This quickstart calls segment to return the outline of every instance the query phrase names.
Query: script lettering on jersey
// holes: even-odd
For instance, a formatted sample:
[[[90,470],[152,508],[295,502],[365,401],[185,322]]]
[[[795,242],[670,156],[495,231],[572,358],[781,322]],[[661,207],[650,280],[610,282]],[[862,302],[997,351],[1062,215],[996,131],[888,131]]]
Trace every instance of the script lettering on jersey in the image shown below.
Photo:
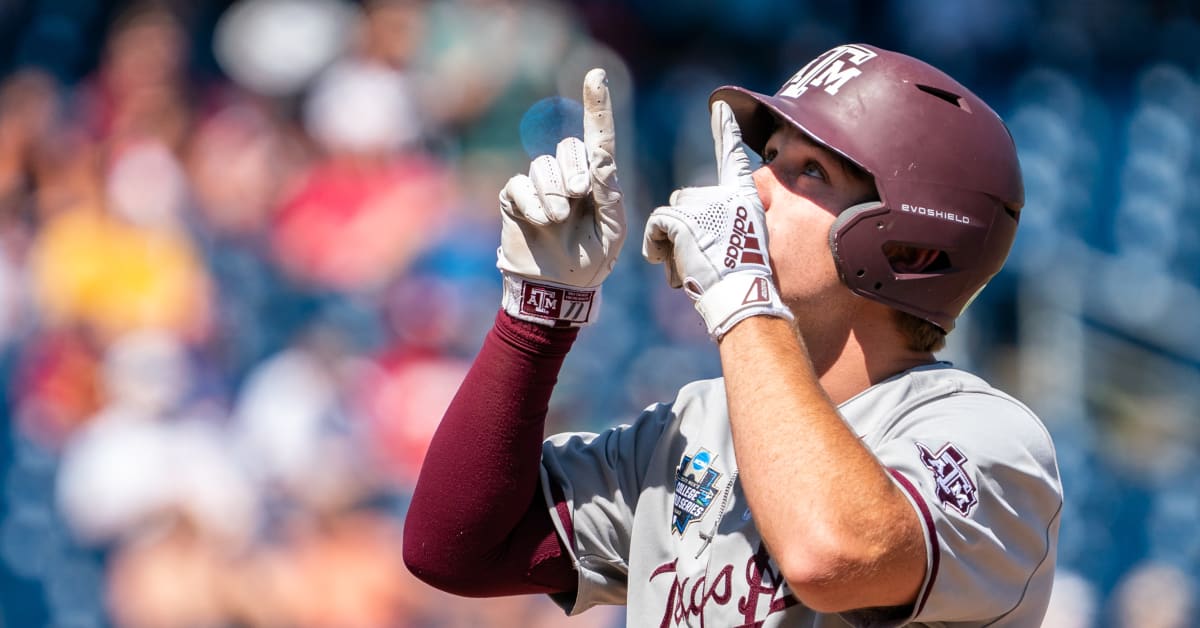
[[[715,576],[711,585],[707,585],[707,576],[701,576],[689,587],[689,579],[685,577],[682,581],[676,576],[670,588],[660,628],[667,628],[672,625],[691,625],[690,618],[695,617],[700,620],[700,626],[704,625],[704,610],[710,601],[714,601],[719,605],[725,606],[732,598],[731,581],[733,565],[726,565]],[[677,561],[671,561],[656,568],[649,578],[652,582],[659,575],[676,573]]]
[[[841,87],[863,72],[857,67],[877,56],[875,52],[856,45],[842,45],[830,50],[808,63],[782,86],[778,95],[792,98],[796,98],[803,94],[811,87],[822,87],[827,94],[836,95]]]
[[[743,615],[747,626],[754,625],[758,610],[760,597],[766,596],[768,604],[764,617],[784,610],[799,602],[791,593],[780,594],[784,581],[780,573],[770,567],[770,557],[761,541],[757,552],[746,564],[746,579],[749,589],[747,596],[738,599],[738,609]]]
[[[657,567],[651,574],[649,580],[665,574],[675,574],[667,598],[659,628],[684,625],[694,625],[692,619],[698,620],[698,626],[704,626],[706,619],[705,613],[710,603],[723,608],[733,599],[733,564],[725,564],[709,584],[707,576],[701,576],[693,582],[690,578],[679,579],[677,572],[677,559]],[[798,600],[790,593],[782,591],[784,582],[779,572],[770,566],[770,559],[764,544],[760,543],[757,552],[747,560],[744,571],[746,594],[737,598],[737,612],[741,614],[743,622],[733,628],[745,628],[761,626],[766,617],[798,604]]]

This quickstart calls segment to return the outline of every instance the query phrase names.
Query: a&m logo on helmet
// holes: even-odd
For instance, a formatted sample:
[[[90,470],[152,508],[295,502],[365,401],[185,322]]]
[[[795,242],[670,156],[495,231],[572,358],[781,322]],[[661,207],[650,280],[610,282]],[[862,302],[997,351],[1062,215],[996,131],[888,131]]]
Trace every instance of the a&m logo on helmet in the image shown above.
[[[857,67],[877,56],[875,52],[859,46],[850,44],[836,47],[824,53],[811,61],[785,83],[780,89],[778,96],[796,98],[805,93],[810,87],[821,88],[830,95],[836,95],[841,87],[863,72]]]
[[[914,443],[918,449],[921,462],[933,472],[936,494],[943,507],[952,508],[964,516],[969,516],[978,502],[977,488],[964,466],[968,459],[953,444],[947,443],[935,453],[921,443]]]
[[[683,535],[686,529],[692,522],[703,518],[718,493],[717,481],[722,474],[712,467],[716,456],[708,450],[702,448],[694,454],[684,455],[677,470],[673,507],[672,532]]]

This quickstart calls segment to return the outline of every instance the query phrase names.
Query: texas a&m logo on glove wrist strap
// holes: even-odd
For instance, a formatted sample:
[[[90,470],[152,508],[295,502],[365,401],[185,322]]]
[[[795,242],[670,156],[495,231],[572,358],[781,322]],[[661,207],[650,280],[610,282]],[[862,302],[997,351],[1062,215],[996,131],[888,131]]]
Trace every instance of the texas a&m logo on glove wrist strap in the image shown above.
[[[591,322],[598,303],[598,288],[581,288],[511,276],[506,274],[503,304],[505,311],[516,318],[549,326],[581,326]]]

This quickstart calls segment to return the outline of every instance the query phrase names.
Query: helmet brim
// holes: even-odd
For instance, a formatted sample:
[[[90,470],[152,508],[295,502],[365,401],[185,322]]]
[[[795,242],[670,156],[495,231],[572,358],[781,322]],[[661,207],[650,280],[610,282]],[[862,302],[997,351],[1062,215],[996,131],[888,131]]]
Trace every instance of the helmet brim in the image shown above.
[[[804,105],[804,100],[779,98],[755,92],[738,86],[727,85],[714,90],[709,99],[709,106],[721,99],[729,105],[742,132],[744,144],[761,155],[769,138],[781,122],[791,125],[825,148],[843,157],[866,172],[873,174],[868,166],[860,160],[838,148],[843,142],[838,141],[837,127],[834,121],[827,120],[824,112]]]

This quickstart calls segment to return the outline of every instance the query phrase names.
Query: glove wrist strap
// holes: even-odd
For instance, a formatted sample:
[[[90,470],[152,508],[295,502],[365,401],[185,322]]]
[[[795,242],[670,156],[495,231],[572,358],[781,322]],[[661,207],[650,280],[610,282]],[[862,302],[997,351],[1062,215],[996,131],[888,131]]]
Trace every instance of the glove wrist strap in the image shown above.
[[[754,272],[737,272],[726,276],[706,291],[695,302],[695,307],[705,321],[711,337],[718,341],[737,323],[751,316],[764,315],[777,317],[792,321],[794,317],[790,310],[784,305],[770,276]]]
[[[501,307],[514,318],[552,327],[580,327],[594,322],[597,317],[600,299],[600,287],[583,288],[555,283],[503,272],[504,288]]]

